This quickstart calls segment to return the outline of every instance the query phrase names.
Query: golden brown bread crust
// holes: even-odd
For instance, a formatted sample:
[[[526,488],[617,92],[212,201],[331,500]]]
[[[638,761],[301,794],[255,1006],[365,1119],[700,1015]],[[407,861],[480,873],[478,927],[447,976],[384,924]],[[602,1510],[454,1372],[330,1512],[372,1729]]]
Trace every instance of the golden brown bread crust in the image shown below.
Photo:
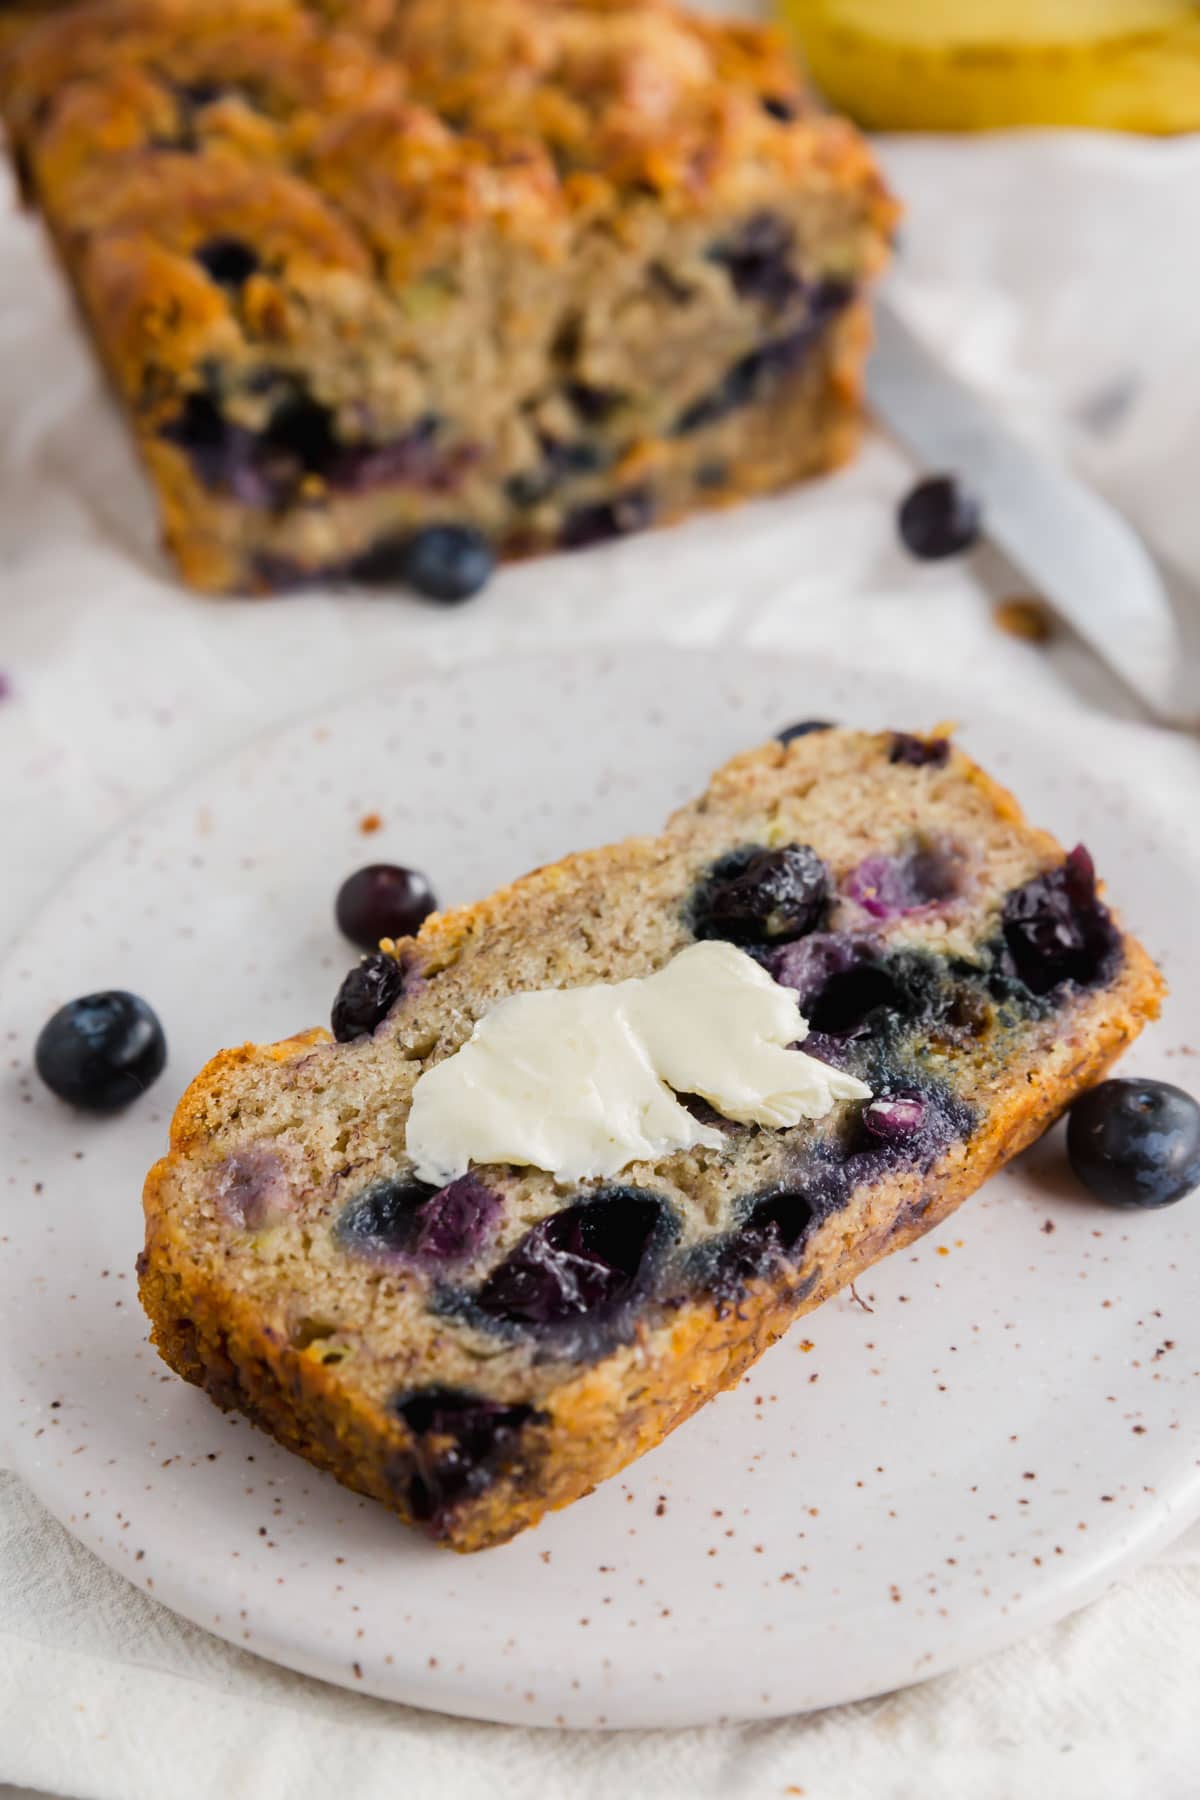
[[[693,19],[664,0],[330,0],[80,0],[0,44],[0,105],[24,187],[39,201],[158,494],[167,542],[189,582],[214,591],[266,591],[355,569],[384,573],[402,537],[428,523],[471,523],[510,554],[586,542],[781,485],[844,459],[851,449],[866,338],[863,295],[885,258],[895,208],[859,135],[810,106],[778,36],[760,28]]]
[[[808,1237],[799,1262],[747,1283],[736,1301],[700,1289],[638,1322],[630,1340],[591,1362],[562,1369],[537,1399],[539,1418],[524,1429],[518,1450],[489,1486],[455,1507],[435,1528],[440,1540],[463,1552],[498,1544],[625,1466],[742,1373],[788,1326],[881,1258],[937,1225],[1009,1158],[1035,1139],[1083,1089],[1095,1083],[1159,1008],[1162,980],[1140,945],[1125,937],[1119,967],[1103,987],[1081,989],[1014,1040],[988,1083],[977,1126],[925,1168],[909,1167],[860,1187]],[[148,1241],[140,1267],[142,1300],[153,1323],[153,1341],[171,1366],[227,1408],[237,1408],[304,1457],[407,1518],[412,1439],[405,1424],[377,1398],[345,1382],[342,1364],[326,1365],[231,1281],[224,1264],[206,1262],[196,1247],[189,1207],[180,1203],[180,1177],[218,1128],[227,1093],[261,1070],[301,1068],[328,1034],[312,1032],[276,1045],[223,1052],[194,1082],[178,1105],[168,1156],[151,1171],[144,1191]],[[432,989],[440,971],[455,970],[476,946],[501,938],[514,917],[557,920],[572,894],[614,880],[614,859],[644,860],[655,845],[645,841],[586,853],[537,871],[482,902],[431,918],[416,941]],[[838,732],[849,748],[771,747],[734,760],[717,774],[703,799],[672,822],[681,833],[713,819],[752,817],[786,780],[802,793],[820,758],[849,760],[861,739]],[[1054,840],[1026,828],[1013,797],[958,753],[941,788],[930,774],[926,794],[959,791],[990,812],[1005,847],[1049,868],[1061,857]]]

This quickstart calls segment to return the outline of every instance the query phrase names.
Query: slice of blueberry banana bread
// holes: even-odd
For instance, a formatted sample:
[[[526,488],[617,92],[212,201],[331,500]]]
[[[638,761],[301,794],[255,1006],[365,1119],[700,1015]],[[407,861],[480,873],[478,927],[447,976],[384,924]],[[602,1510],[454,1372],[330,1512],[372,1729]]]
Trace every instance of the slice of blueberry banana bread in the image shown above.
[[[850,125],[814,109],[777,37],[760,27],[692,18],[664,0],[85,0],[18,34],[0,59],[0,103],[26,192],[39,202],[130,421],[159,500],[167,542],[187,580],[204,589],[263,591],[345,572],[378,579],[414,566],[413,538],[433,527],[467,527],[497,553],[582,545],[787,483],[846,458],[856,436],[868,284],[885,259],[894,210],[866,146]]]
[[[1162,982],[1144,951],[1121,931],[1098,893],[1089,856],[1027,826],[1014,800],[944,739],[826,729],[738,756],[662,832],[541,868],[476,905],[431,917],[415,938],[387,944],[349,974],[334,1004],[333,1030],[221,1053],[181,1099],[167,1156],[148,1176],[141,1292],[159,1351],[174,1368],[320,1466],[460,1551],[496,1544],[615,1473],[730,1383],[791,1323],[877,1260],[936,1224],[1093,1083],[1158,1009]],[[630,993],[715,941],[769,993],[799,1006],[810,1028],[795,1056],[832,1077],[827,1104],[792,1126],[753,1123],[771,1114],[676,1093],[697,1127],[667,1152],[565,1182],[527,1159],[434,1172],[406,1144],[414,1090],[519,997],[622,982]]]

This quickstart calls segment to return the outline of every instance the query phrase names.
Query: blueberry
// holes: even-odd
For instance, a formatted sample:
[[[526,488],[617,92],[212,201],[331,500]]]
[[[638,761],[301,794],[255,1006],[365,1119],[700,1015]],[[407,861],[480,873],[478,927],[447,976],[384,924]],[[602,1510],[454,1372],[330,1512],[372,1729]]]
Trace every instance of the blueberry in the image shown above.
[[[832,722],[822,720],[808,719],[789,725],[776,733],[776,738],[779,743],[785,745],[799,738],[833,729],[835,728]]]
[[[901,1013],[905,1011],[905,997],[892,971],[877,963],[863,961],[833,972],[821,990],[813,996],[806,1010],[811,1032],[824,1037],[844,1038],[859,1036],[871,1030],[872,1015],[884,1010]]]
[[[832,978],[878,960],[881,946],[872,938],[837,932],[813,932],[804,937],[770,952],[765,963],[773,978],[782,985],[796,990],[801,1010],[807,1015],[811,1006],[825,990]]]
[[[734,233],[713,247],[709,254],[710,259],[725,268],[738,298],[758,300],[773,308],[780,308],[803,293],[803,283],[789,263],[794,245],[794,231],[790,221],[778,214],[763,209],[749,216]]]
[[[538,1330],[553,1328],[587,1316],[593,1321],[611,1318],[646,1282],[665,1234],[667,1211],[658,1197],[630,1189],[613,1189],[563,1209],[536,1224],[492,1273],[474,1300],[476,1309],[489,1318]]]
[[[490,1235],[501,1210],[501,1199],[474,1176],[466,1175],[438,1190],[413,1178],[380,1181],[353,1199],[343,1209],[334,1231],[340,1248],[376,1261],[437,1265],[468,1261],[478,1251]]]
[[[808,1195],[801,1191],[784,1189],[770,1194],[755,1203],[745,1219],[729,1236],[719,1255],[717,1285],[722,1293],[726,1293],[768,1273],[774,1266],[792,1256],[801,1245],[816,1216],[816,1209]]]
[[[118,990],[93,994],[73,1000],[56,1012],[41,1030],[36,1043],[35,1060],[38,1075],[57,1096],[77,1108],[98,1112],[116,1111],[130,1103],[157,1079],[166,1064],[166,1040],[159,1020],[147,1003],[132,993]]]
[[[800,108],[799,103],[793,98],[780,95],[764,95],[761,99],[762,108],[771,117],[779,122],[790,123],[799,116]]]
[[[901,1088],[877,1095],[863,1108],[862,1123],[871,1135],[886,1142],[908,1138],[920,1130],[926,1119],[927,1102],[915,1089]]]
[[[283,1163],[279,1155],[264,1146],[251,1146],[229,1154],[216,1170],[214,1184],[218,1205],[225,1218],[239,1229],[259,1231],[279,1222],[291,1209],[292,1199]]]
[[[379,1181],[347,1203],[337,1220],[335,1238],[341,1249],[376,1260],[390,1260],[410,1251],[418,1231],[421,1210],[437,1191],[427,1184],[411,1178]]]
[[[888,760],[892,765],[905,765],[913,767],[940,767],[946,765],[950,752],[950,741],[943,737],[923,739],[909,733],[897,732],[892,734]]]
[[[747,845],[719,859],[699,885],[691,907],[694,934],[701,939],[718,938],[742,944],[783,943],[812,931],[822,924],[829,906],[832,885],[826,865],[808,845],[789,845],[776,850]]]
[[[973,546],[980,533],[981,514],[977,501],[950,475],[928,477],[914,486],[902,503],[898,515],[898,529],[903,542],[913,555],[922,560],[940,560],[960,553]]]
[[[425,1263],[464,1262],[476,1254],[490,1235],[502,1209],[500,1197],[469,1173],[433,1193],[419,1210],[411,1252],[417,1261]]]
[[[560,536],[564,548],[579,548],[617,538],[644,529],[652,522],[655,510],[653,497],[647,489],[635,488],[616,495],[612,500],[578,506],[568,513],[563,523]]]
[[[491,577],[495,564],[495,555],[491,545],[480,531],[468,525],[443,524],[424,527],[408,539],[403,555],[401,572],[404,580],[422,595],[443,603],[460,603],[478,593]]]
[[[218,236],[204,242],[193,253],[195,258],[217,284],[234,292],[238,291],[260,266],[256,252],[241,239],[231,236]]]
[[[544,1417],[526,1403],[507,1404],[459,1389],[433,1387],[397,1394],[391,1402],[391,1411],[406,1425],[414,1440],[412,1462],[405,1464],[408,1505],[415,1519],[436,1524],[462,1499],[485,1490],[500,1464],[512,1453],[525,1426]]]
[[[798,329],[747,353],[732,363],[717,384],[692,402],[678,415],[671,428],[672,435],[685,436],[714,424],[738,410],[765,397],[774,386],[788,378],[802,366],[825,326],[854,296],[850,284],[828,277],[817,282],[808,292],[808,317]]]
[[[1082,1096],[1070,1110],[1067,1143],[1072,1169],[1092,1194],[1110,1205],[1127,1208],[1156,1208],[1172,1204],[1200,1185],[1200,1104],[1183,1090],[1165,1082],[1124,1078],[1107,1080]]]
[[[954,898],[961,890],[963,857],[954,845],[945,839],[915,847],[897,856],[870,856],[859,863],[841,882],[841,892],[875,918],[883,920],[896,918]]]
[[[1007,953],[1018,976],[1035,995],[1046,995],[1066,980],[1088,985],[1104,978],[1112,966],[1120,941],[1108,911],[1096,894],[1094,865],[1086,848],[1077,846],[1059,867],[1033,879],[1006,896],[1002,912],[1002,930]]]
[[[386,1017],[404,989],[404,973],[401,964],[393,957],[377,952],[364,958],[346,976],[337,995],[332,1009],[331,1028],[336,1041],[345,1043],[373,1033]]]
[[[337,926],[347,938],[364,950],[374,951],[383,938],[397,939],[415,934],[426,917],[436,909],[437,902],[426,877],[418,871],[395,865],[375,864],[366,866],[347,878],[338,891],[335,908]]]

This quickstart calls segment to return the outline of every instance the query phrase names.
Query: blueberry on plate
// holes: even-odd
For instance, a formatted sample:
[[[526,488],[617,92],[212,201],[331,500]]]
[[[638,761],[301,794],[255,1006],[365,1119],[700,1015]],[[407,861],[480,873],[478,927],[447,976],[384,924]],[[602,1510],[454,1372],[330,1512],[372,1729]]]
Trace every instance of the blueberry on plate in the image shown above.
[[[1073,1170],[1089,1191],[1105,1203],[1126,1208],[1155,1208],[1175,1203],[1200,1184],[1200,1105],[1184,1091],[1166,1082],[1123,1078],[1107,1080],[1083,1095],[1070,1110],[1067,1138],[1068,1154]]]
[[[481,532],[467,525],[444,524],[428,526],[418,531],[407,541],[402,560],[403,579],[421,594],[443,603],[456,603],[474,596],[490,580],[495,564],[495,555],[491,545]]]
[[[939,560],[961,553],[973,545],[980,533],[980,509],[976,500],[949,474],[924,479],[911,490],[902,503],[898,515],[899,534],[904,544],[915,557],[924,560]]]
[[[427,878],[421,872],[397,865],[375,864],[366,866],[347,878],[338,891],[335,906],[336,921],[340,930],[354,944],[367,951],[374,951],[382,938],[399,938],[414,934],[428,915],[436,909],[436,900]]]
[[[76,1107],[95,1112],[114,1112],[133,1101],[157,1079],[166,1064],[166,1041],[160,1021],[146,1002],[130,992],[115,990],[74,999],[54,1014],[42,1029],[36,1042],[35,1063],[40,1078],[59,1098]]]

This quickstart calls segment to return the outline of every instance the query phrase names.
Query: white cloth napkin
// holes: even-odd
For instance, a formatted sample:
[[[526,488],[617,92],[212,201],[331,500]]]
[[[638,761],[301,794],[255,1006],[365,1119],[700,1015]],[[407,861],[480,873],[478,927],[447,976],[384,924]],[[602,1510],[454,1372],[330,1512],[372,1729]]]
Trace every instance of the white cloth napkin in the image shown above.
[[[170,779],[264,726],[391,672],[551,644],[635,637],[824,650],[905,675],[962,671],[1016,709],[1126,706],[1113,684],[1068,637],[1043,650],[999,634],[988,598],[1013,581],[988,554],[951,565],[914,565],[895,547],[893,510],[912,473],[893,449],[874,439],[855,469],[796,495],[598,553],[509,569],[474,606],[443,614],[405,598],[306,596],[275,604],[211,603],[179,592],[156,555],[145,493],[34,226],[17,218],[0,189],[0,660],[12,692],[0,705],[0,942],[101,831]],[[809,1800],[1006,1800],[1024,1792],[1070,1800],[1194,1800],[1200,1781],[1195,1673],[1200,1657],[1200,1540],[1141,1572],[1087,1612],[981,1665],[907,1692],[807,1719],[682,1733],[572,1736],[470,1724],[381,1704],[279,1671],[178,1620],[106,1570],[53,1523],[15,1475],[0,1477],[0,1779],[89,1800],[247,1800],[508,1795],[807,1796]],[[1200,319],[1200,236],[1187,230],[1200,186],[1200,145],[1032,136],[965,144],[914,140],[887,147],[893,175],[911,207],[904,238],[904,298],[914,317],[1022,426],[1070,454],[1159,542],[1200,571],[1200,457],[1194,393]],[[1153,779],[1194,781],[1195,746],[1147,732],[1141,754]]]

